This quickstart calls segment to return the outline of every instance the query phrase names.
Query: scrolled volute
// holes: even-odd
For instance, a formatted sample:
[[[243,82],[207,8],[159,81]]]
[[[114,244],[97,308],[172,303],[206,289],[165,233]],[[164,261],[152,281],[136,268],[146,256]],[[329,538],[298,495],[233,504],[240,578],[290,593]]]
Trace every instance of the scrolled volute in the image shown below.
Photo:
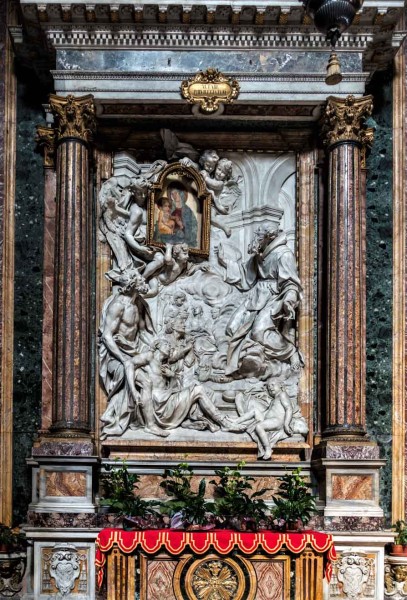
[[[96,127],[95,109],[93,96],[89,95],[78,97],[71,95],[64,97],[54,95],[50,95],[50,104],[56,118],[56,131],[58,140],[66,138],[76,138],[86,142],[90,142]]]
[[[327,100],[327,104],[322,119],[322,130],[325,144],[329,147],[341,142],[356,142],[362,146],[366,145],[370,146],[373,140],[373,129],[365,126],[365,119],[372,115],[373,105],[373,96],[367,96],[360,98],[356,98],[351,94],[344,99],[330,96]]]

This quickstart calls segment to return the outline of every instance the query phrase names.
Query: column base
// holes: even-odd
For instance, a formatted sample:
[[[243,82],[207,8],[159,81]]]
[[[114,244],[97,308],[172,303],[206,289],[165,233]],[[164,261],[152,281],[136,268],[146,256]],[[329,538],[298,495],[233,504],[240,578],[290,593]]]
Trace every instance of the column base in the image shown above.
[[[32,467],[33,497],[28,510],[35,513],[95,513],[95,506],[93,500],[93,472],[99,463],[98,457],[82,456],[42,456],[29,459],[28,464]]]
[[[377,525],[383,517],[383,511],[380,506],[379,485],[379,476],[380,470],[385,464],[385,460],[379,459],[379,449],[374,442],[353,442],[348,439],[343,441],[335,440],[325,441],[315,448],[313,459],[311,463],[318,481],[320,498],[324,505],[323,514],[325,519],[329,520],[344,517],[352,517],[362,522],[372,518]]]
[[[32,457],[71,456],[86,456],[90,457],[94,455],[94,446],[93,442],[89,436],[81,435],[60,435],[51,434],[47,432],[47,433],[41,435],[39,439],[34,444],[32,451]]]

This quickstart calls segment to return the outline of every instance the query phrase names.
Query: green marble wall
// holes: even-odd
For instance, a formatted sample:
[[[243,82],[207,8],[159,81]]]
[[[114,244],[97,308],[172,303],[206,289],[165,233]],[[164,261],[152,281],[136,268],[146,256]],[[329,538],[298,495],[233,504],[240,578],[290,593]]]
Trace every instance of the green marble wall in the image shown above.
[[[42,157],[35,152],[35,126],[44,121],[40,98],[36,98],[34,87],[20,83],[18,87],[17,128],[16,202],[15,207],[15,305],[14,376],[13,412],[14,426],[13,506],[15,522],[24,522],[31,498],[31,473],[25,462],[31,453],[32,443],[40,425],[41,381],[42,294],[43,234],[43,197],[44,191],[43,178]]]
[[[381,474],[381,498],[386,517],[390,519],[391,501],[391,454],[392,416],[392,253],[393,249],[392,228],[392,178],[393,174],[392,153],[392,71],[377,74],[366,92],[374,94],[374,109],[372,123],[376,128],[373,149],[367,161],[368,172],[367,187],[367,318],[366,326],[367,336],[367,383],[366,387],[367,427],[371,439],[377,441],[381,449],[381,458],[387,459],[387,463]]]

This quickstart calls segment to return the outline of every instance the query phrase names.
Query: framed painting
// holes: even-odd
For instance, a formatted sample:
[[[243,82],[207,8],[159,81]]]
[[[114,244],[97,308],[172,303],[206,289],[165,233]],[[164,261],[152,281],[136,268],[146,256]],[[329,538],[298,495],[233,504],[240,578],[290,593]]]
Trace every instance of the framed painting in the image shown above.
[[[177,162],[168,165],[161,174],[158,180],[152,187],[148,202],[148,219],[147,244],[164,248],[168,244],[187,244],[189,254],[205,257],[209,256],[210,228],[210,216],[211,196],[200,173],[195,169]]]

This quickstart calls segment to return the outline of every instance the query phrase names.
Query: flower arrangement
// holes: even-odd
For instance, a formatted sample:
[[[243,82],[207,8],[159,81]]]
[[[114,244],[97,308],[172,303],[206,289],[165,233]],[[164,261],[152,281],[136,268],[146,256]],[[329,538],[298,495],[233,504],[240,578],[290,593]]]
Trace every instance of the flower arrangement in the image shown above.
[[[206,495],[207,484],[204,478],[199,481],[195,490],[193,484],[194,472],[188,463],[181,463],[173,468],[165,469],[160,486],[168,496],[168,500],[160,501],[145,500],[138,495],[140,479],[138,475],[129,472],[125,460],[121,463],[108,467],[101,478],[104,492],[100,505],[108,508],[118,516],[122,518],[125,526],[140,529],[162,527],[168,525],[172,528],[211,529],[217,526],[234,528],[239,530],[276,529],[299,529],[308,523],[312,515],[316,511],[315,498],[309,490],[310,486],[302,475],[300,467],[278,478],[280,484],[278,493],[272,497],[274,506],[269,506],[262,497],[271,488],[265,488],[253,492],[254,478],[241,472],[246,463],[240,462],[234,467],[225,467],[215,470],[216,478],[209,482],[214,488],[214,502],[207,500]],[[400,535],[404,535],[407,541],[407,529],[403,529],[400,524]]]
[[[225,467],[221,469],[215,470],[215,475],[219,476],[219,480],[212,480],[210,483],[214,485],[214,512],[222,524],[242,530],[250,529],[255,530],[261,525],[266,526],[268,519],[267,514],[269,511],[268,505],[260,497],[270,490],[267,488],[251,493],[252,489],[252,482],[256,480],[252,477],[242,474],[241,470],[244,466],[246,462],[242,461],[237,464],[236,468]]]
[[[279,478],[280,484],[278,493],[273,499],[275,506],[273,513],[273,517],[281,527],[289,529],[299,529],[308,523],[312,515],[316,510],[315,497],[309,492],[310,484],[306,482],[304,478],[301,474],[301,468],[297,468]]]
[[[104,491],[104,495],[99,504],[104,507],[109,507],[110,511],[126,519],[123,523],[140,528],[144,528],[162,525],[155,508],[160,504],[156,501],[149,501],[142,498],[137,494],[139,487],[140,478],[137,474],[129,473],[127,465],[124,459],[120,465],[106,466],[106,472],[101,476],[101,481]]]
[[[185,527],[190,529],[198,527],[208,529],[212,529],[215,525],[213,517],[213,513],[210,509],[209,501],[205,500],[206,483],[206,479],[201,479],[199,483],[197,492],[193,491],[191,486],[192,478],[194,474],[192,468],[186,463],[181,463],[173,469],[166,469],[163,476],[164,480],[159,484],[171,498],[163,503],[160,509],[162,513],[168,515],[171,519],[171,528],[178,528]]]

